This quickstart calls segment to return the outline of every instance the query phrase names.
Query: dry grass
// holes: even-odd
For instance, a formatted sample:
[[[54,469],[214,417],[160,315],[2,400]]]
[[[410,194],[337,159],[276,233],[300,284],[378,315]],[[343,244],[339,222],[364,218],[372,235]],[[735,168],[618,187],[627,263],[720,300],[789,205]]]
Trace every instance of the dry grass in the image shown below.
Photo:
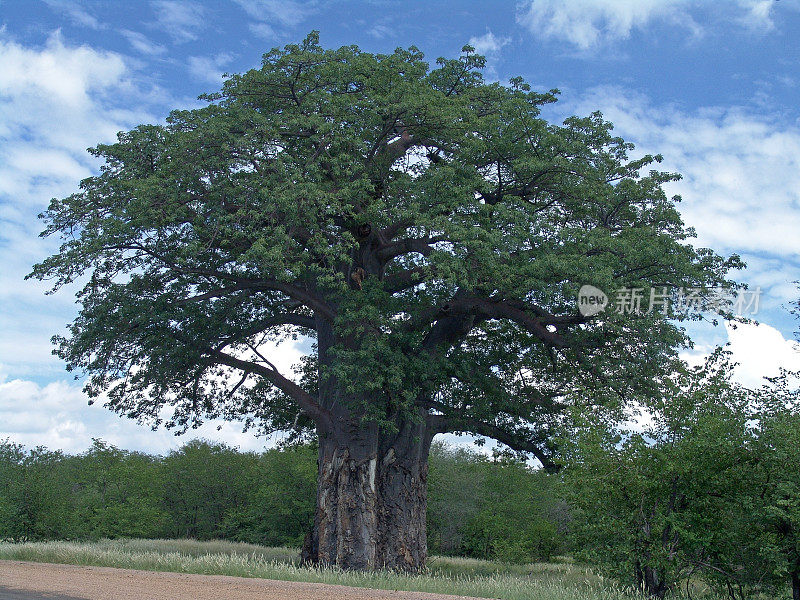
[[[221,541],[201,542],[189,540],[105,540],[93,543],[81,542],[0,543],[0,559],[111,567],[170,572],[225,575],[293,581],[326,583],[376,589],[403,590],[514,600],[631,600],[637,597],[581,566],[567,563],[542,563],[518,566],[465,558],[434,557],[430,559],[428,572],[419,575],[391,572],[347,572],[332,568],[311,568],[297,565],[297,550],[290,548],[273,548]]]

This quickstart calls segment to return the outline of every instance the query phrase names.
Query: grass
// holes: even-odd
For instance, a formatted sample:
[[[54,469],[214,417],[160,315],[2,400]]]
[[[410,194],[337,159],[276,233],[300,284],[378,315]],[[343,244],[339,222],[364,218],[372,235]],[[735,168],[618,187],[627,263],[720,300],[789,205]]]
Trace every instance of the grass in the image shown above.
[[[464,558],[432,557],[429,561],[428,572],[419,575],[391,572],[347,572],[332,568],[310,568],[297,564],[297,549],[275,548],[220,541],[201,542],[190,540],[103,540],[98,542],[76,542],[0,543],[0,559],[112,567],[169,572],[239,576],[291,581],[325,583],[377,589],[416,591],[512,600],[631,600],[637,597],[581,566],[567,563],[539,563],[527,565],[505,565],[495,562]]]

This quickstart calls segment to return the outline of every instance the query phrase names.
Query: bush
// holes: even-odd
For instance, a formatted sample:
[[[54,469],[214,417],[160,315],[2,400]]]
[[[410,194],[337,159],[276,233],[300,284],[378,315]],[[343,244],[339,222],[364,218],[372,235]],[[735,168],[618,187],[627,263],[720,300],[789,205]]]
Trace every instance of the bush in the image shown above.
[[[560,536],[553,517],[558,508],[554,485],[556,480],[542,471],[533,469],[525,462],[512,456],[497,455],[490,457],[470,450],[449,448],[443,445],[435,445],[431,456],[428,518],[429,530],[429,549],[433,552],[464,555],[477,558],[495,559],[511,563],[525,563],[549,558],[561,548]]]

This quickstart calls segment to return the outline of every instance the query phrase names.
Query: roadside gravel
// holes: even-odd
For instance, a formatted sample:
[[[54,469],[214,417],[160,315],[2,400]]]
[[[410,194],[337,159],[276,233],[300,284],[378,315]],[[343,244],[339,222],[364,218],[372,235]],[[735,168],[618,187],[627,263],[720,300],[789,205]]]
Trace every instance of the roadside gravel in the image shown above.
[[[467,600],[467,597],[442,595],[417,592],[374,590],[324,584],[303,583],[224,576],[153,572],[100,567],[94,567],[13,561],[0,561],[0,600],[7,598],[31,599],[67,597],[85,600]]]

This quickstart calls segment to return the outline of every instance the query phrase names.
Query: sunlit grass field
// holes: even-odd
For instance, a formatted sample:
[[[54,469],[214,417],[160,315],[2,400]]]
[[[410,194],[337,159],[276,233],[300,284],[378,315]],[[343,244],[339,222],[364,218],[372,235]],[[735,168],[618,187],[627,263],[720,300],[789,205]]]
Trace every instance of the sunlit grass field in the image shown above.
[[[593,573],[584,566],[572,564],[568,561],[522,565],[505,565],[501,563],[465,558],[433,557],[429,560],[427,573],[416,575],[391,572],[364,573],[360,572],[346,572],[331,568],[311,568],[299,565],[297,548],[269,547],[220,541],[201,542],[190,540],[103,540],[98,542],[76,542],[0,543],[0,559],[114,567],[154,571],[251,577],[291,581],[327,583],[367,588],[429,592],[510,600],[629,600],[642,597]]]

